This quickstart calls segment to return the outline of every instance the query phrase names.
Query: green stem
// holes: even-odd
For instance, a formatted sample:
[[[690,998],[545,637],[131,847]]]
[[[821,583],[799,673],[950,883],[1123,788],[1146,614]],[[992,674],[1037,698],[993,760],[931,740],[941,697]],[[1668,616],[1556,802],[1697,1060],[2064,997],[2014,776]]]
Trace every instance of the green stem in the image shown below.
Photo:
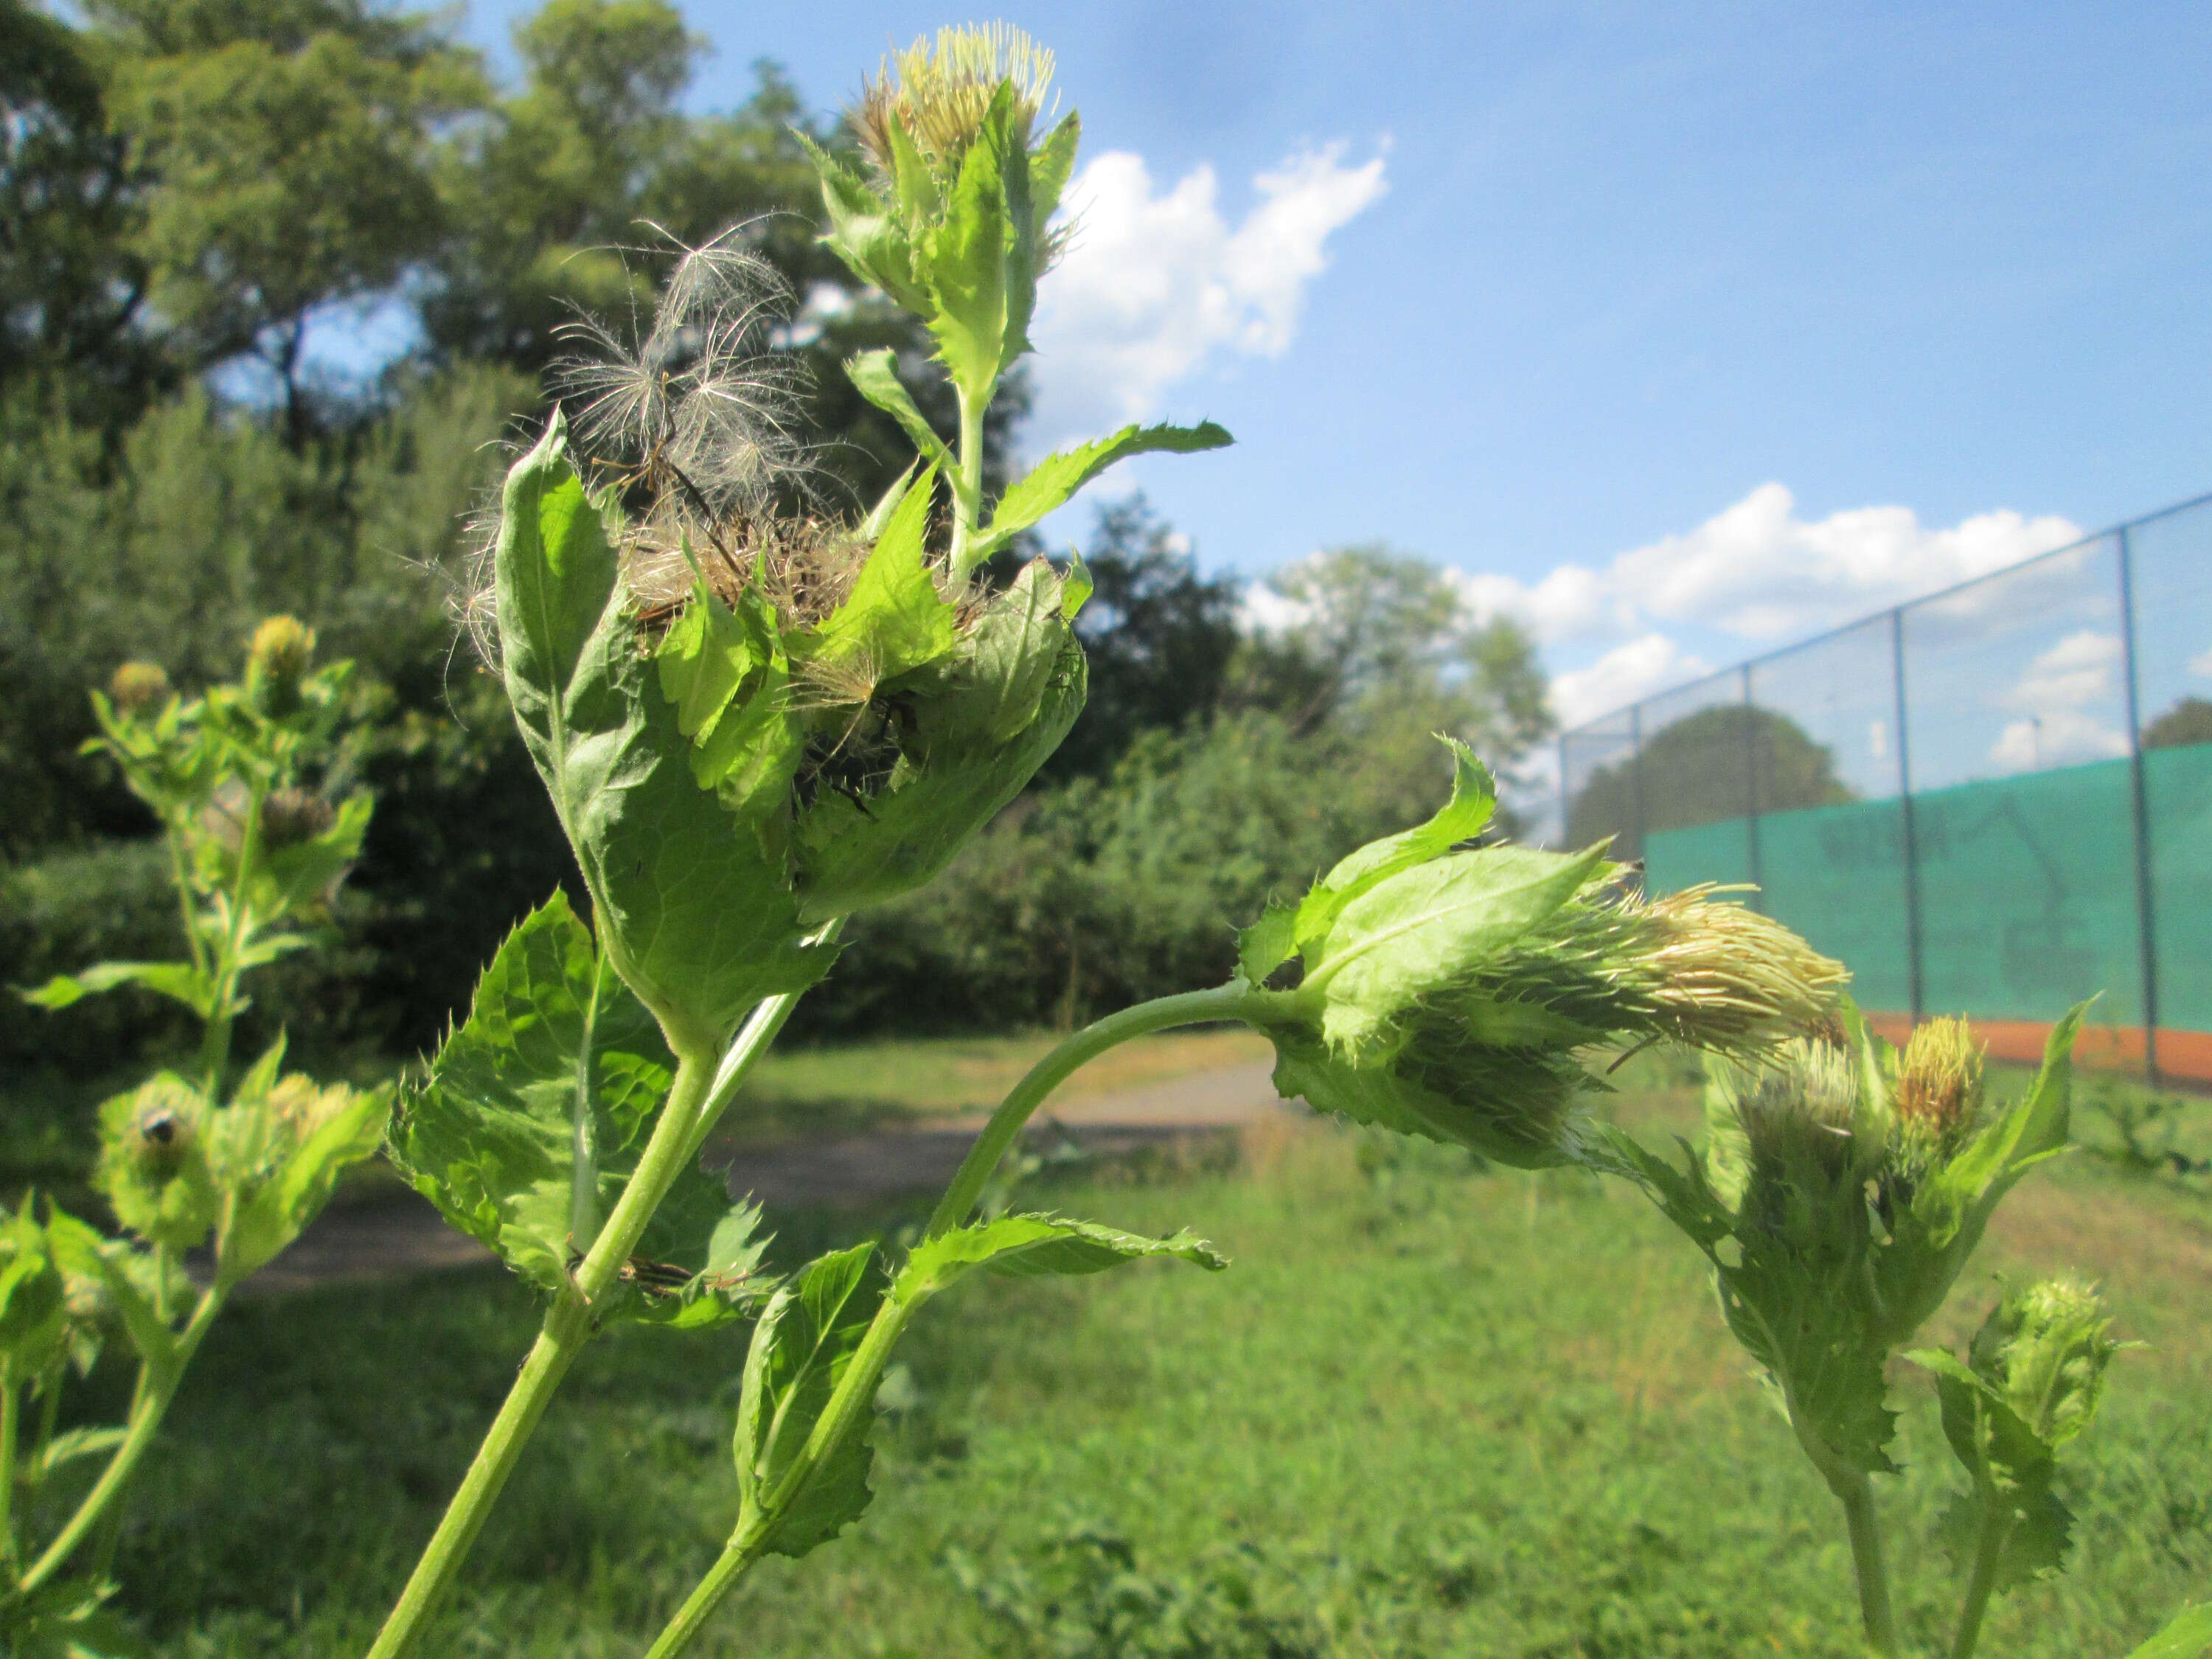
[[[965,1223],[996,1166],[1042,1101],[1074,1071],[1106,1050],[1139,1036],[1187,1024],[1234,1020],[1266,1024],[1282,997],[1234,981],[1215,988],[1158,999],[1106,1017],[1070,1036],[1032,1066],[1000,1104],[978,1138],[930,1218],[925,1237],[934,1237]]]
[[[1863,1471],[1850,1470],[1830,1476],[1832,1487],[1844,1507],[1852,1552],[1865,1635],[1869,1649],[1883,1659],[1895,1659],[1897,1643],[1888,1584],[1869,1480]]]
[[[695,1161],[703,1150],[704,1143],[729,1105],[748,1071],[778,1036],[803,993],[793,992],[772,997],[757,1005],[732,1040],[715,1073],[686,1154]],[[809,945],[832,942],[842,928],[844,918],[832,921],[804,940]]]
[[[203,1294],[178,1341],[171,1360],[157,1375],[149,1367],[142,1370],[142,1390],[134,1402],[125,1437],[96,1481],[58,1534],[21,1580],[21,1591],[27,1595],[56,1574],[118,1498],[151,1444],[193,1357],[226,1299],[226,1290],[213,1285]]]
[[[459,1571],[530,1437],[592,1329],[592,1308],[612,1285],[665,1194],[692,1154],[693,1136],[712,1091],[716,1070],[705,1053],[679,1051],[677,1072],[653,1133],[622,1195],[573,1277],[572,1286],[556,1298],[528,1358],[369,1653],[368,1659],[393,1659],[410,1650]]]
[[[18,1553],[12,1502],[17,1480],[21,1389],[11,1376],[0,1381],[0,1553],[4,1553],[4,1560],[12,1567]]]
[[[672,1659],[688,1647],[736,1583],[757,1558],[767,1534],[764,1528],[754,1525],[733,1537],[647,1651],[646,1659]]]
[[[1233,983],[1212,989],[1155,1000],[1108,1017],[1070,1036],[1035,1064],[1006,1097],[976,1140],[931,1218],[925,1236],[934,1237],[963,1223],[1000,1160],[1038,1106],[1075,1070],[1107,1050],[1137,1036],[1182,1025],[1230,1020],[1268,1024],[1283,1002],[1280,995]],[[815,1472],[864,1421],[894,1346],[919,1303],[886,1296],[807,1440],[757,1514],[744,1515],[728,1545],[650,1649],[646,1659],[672,1659],[689,1644],[760,1553],[777,1522],[802,1492]]]
[[[1984,1480],[1980,1492],[1976,1553],[1952,1650],[1953,1659],[1971,1659],[1977,1648],[1987,1608],[1994,1591],[2000,1562],[2012,1525],[2012,1516]]]
[[[250,791],[241,835],[238,866],[230,903],[229,923],[214,974],[213,1012],[204,1036],[201,1066],[210,1097],[220,1095],[228,1067],[234,1012],[234,1005],[239,974],[238,961],[248,933],[246,895],[259,848],[261,812],[266,792],[257,787]]]
[[[990,400],[989,392],[976,399],[956,386],[960,424],[957,469],[951,482],[955,511],[950,562],[954,586],[964,588],[973,564],[972,547],[980,524],[984,454],[984,419]]]

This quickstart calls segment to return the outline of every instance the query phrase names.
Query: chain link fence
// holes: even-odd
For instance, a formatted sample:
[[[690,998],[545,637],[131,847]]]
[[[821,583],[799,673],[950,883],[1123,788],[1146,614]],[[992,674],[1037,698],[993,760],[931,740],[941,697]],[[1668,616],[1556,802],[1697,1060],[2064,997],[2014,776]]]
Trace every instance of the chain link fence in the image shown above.
[[[1657,893],[1704,882],[1755,884],[1754,902],[1850,967],[1860,1006],[1898,1025],[1931,1012],[1972,1015],[2002,1054],[2033,1052],[2047,1024],[2078,999],[2098,994],[2090,1047],[2161,1075],[2212,1082],[2212,496],[2192,501],[1651,698],[1567,732],[1559,739],[1560,812],[1570,846],[1610,836]]]

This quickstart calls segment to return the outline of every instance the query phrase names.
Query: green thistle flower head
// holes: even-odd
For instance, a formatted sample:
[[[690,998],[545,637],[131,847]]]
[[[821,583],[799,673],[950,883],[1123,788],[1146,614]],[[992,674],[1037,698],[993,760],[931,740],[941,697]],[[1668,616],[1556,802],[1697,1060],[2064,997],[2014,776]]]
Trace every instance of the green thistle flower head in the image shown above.
[[[215,1220],[219,1200],[207,1146],[210,1106],[201,1092],[177,1074],[164,1072],[133,1091],[111,1098],[101,1109],[102,1153],[94,1174],[95,1183],[123,1225],[150,1242],[184,1250],[197,1248],[205,1238]]]
[[[257,627],[249,645],[245,687],[251,704],[264,714],[279,717],[292,713],[299,705],[301,686],[311,667],[316,644],[315,631],[289,614],[268,617]]]
[[[1975,1337],[1968,1353],[1971,1368],[2003,1400],[2045,1445],[2055,1449],[2087,1430],[2100,1403],[2106,1368],[2121,1345],[2110,1337],[2110,1320],[2095,1287],[2076,1279],[2064,1278],[2039,1283],[2008,1296],[1995,1309]]]
[[[138,716],[155,712],[166,704],[173,692],[167,672],[158,664],[134,659],[122,664],[112,676],[109,689],[111,702],[118,712],[127,716]]]
[[[261,804],[260,830],[264,846],[273,851],[299,845],[326,832],[336,820],[335,810],[326,799],[311,792],[289,787],[271,792]]]
[[[1723,889],[1701,885],[1654,901],[1630,890],[1618,878],[1595,884],[1544,918],[1499,956],[1480,963],[1459,990],[1455,1015],[1489,1041],[1557,1043],[1655,1037],[1737,1058],[1759,1054],[1832,1019],[1847,972],[1782,926],[1742,906],[1717,901]]]
[[[885,59],[850,118],[862,145],[887,180],[896,176],[898,134],[925,155],[943,179],[957,178],[961,161],[984,130],[994,97],[1002,85],[1012,88],[1010,136],[1026,149],[1036,119],[1047,112],[1046,101],[1054,67],[1054,56],[1020,29],[1001,22],[942,28],[933,43],[924,38]]]

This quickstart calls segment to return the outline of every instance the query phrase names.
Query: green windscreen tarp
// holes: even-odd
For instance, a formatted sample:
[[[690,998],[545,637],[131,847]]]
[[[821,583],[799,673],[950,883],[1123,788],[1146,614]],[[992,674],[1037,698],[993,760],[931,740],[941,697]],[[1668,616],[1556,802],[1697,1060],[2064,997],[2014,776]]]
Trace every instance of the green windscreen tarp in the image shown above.
[[[1992,1018],[2053,1019],[2079,998],[2102,992],[2097,1018],[2125,1026],[2142,1024],[2143,997],[2131,763],[2122,759],[1958,787],[1913,797],[1924,1007]],[[1646,882],[1654,893],[1710,881],[1760,881],[1759,906],[1853,970],[1856,999],[1867,1008],[1903,1010],[1911,1005],[1903,806],[1895,799],[1819,807],[1651,833],[1645,844]],[[2167,1028],[2212,1031],[2212,744],[2148,750],[2143,763],[2160,1024]]]

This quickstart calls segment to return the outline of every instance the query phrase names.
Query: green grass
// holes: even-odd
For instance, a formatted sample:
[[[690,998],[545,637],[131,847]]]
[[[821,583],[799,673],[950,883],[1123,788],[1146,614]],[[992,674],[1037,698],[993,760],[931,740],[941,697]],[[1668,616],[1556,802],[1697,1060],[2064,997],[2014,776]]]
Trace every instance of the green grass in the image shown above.
[[[778,1048],[762,1059],[733,1104],[724,1139],[728,1145],[756,1145],[811,1135],[848,1133],[943,1117],[988,1113],[1033,1063],[1056,1045],[1063,1033],[1032,1032],[1006,1036],[884,1040],[810,1048]],[[1182,1032],[1139,1039],[1114,1050],[1079,1073],[1057,1098],[1061,1102],[1139,1087],[1188,1073],[1267,1059],[1273,1053],[1264,1040],[1240,1029]]]
[[[1453,1158],[1289,1125],[1247,1138],[1240,1159],[1091,1171],[1045,1195],[1054,1206],[1139,1228],[1195,1224],[1237,1258],[1223,1275],[1146,1267],[1088,1281],[972,1281],[928,1310],[908,1346],[866,1522],[802,1564],[771,1562],[731,1601],[702,1655],[835,1659],[846,1656],[1266,1656],[1857,1655],[1847,1558],[1832,1506],[1723,1332],[1693,1254],[1633,1194],[1575,1176],[1475,1176]],[[187,1390],[118,1560],[131,1607],[166,1656],[307,1659],[361,1650],[513,1374],[535,1315],[508,1281],[489,1273],[242,1306],[217,1329]],[[2071,1265],[2103,1278],[2129,1337],[2103,1421],[2070,1458],[2080,1552],[2072,1573],[2001,1603],[1984,1647],[1992,1656],[2118,1656],[2212,1580],[2211,1218],[2193,1194],[2075,1158],[2031,1180],[2008,1206],[1984,1265],[2017,1276]],[[609,1339],[578,1367],[485,1536],[429,1654],[577,1659],[637,1654],[731,1524],[728,1444],[742,1338],[628,1332]],[[1881,1484],[1905,1627],[1934,1653],[1956,1592],[1933,1536],[1952,1475],[1925,1378],[1899,1371],[1904,1476]],[[1632,1115],[1647,1133],[1686,1124],[1680,1078],[1639,1063]],[[1995,1289],[1979,1274],[1941,1319],[1948,1335],[1972,1326]],[[786,1219],[786,1246],[811,1251],[854,1220]]]

